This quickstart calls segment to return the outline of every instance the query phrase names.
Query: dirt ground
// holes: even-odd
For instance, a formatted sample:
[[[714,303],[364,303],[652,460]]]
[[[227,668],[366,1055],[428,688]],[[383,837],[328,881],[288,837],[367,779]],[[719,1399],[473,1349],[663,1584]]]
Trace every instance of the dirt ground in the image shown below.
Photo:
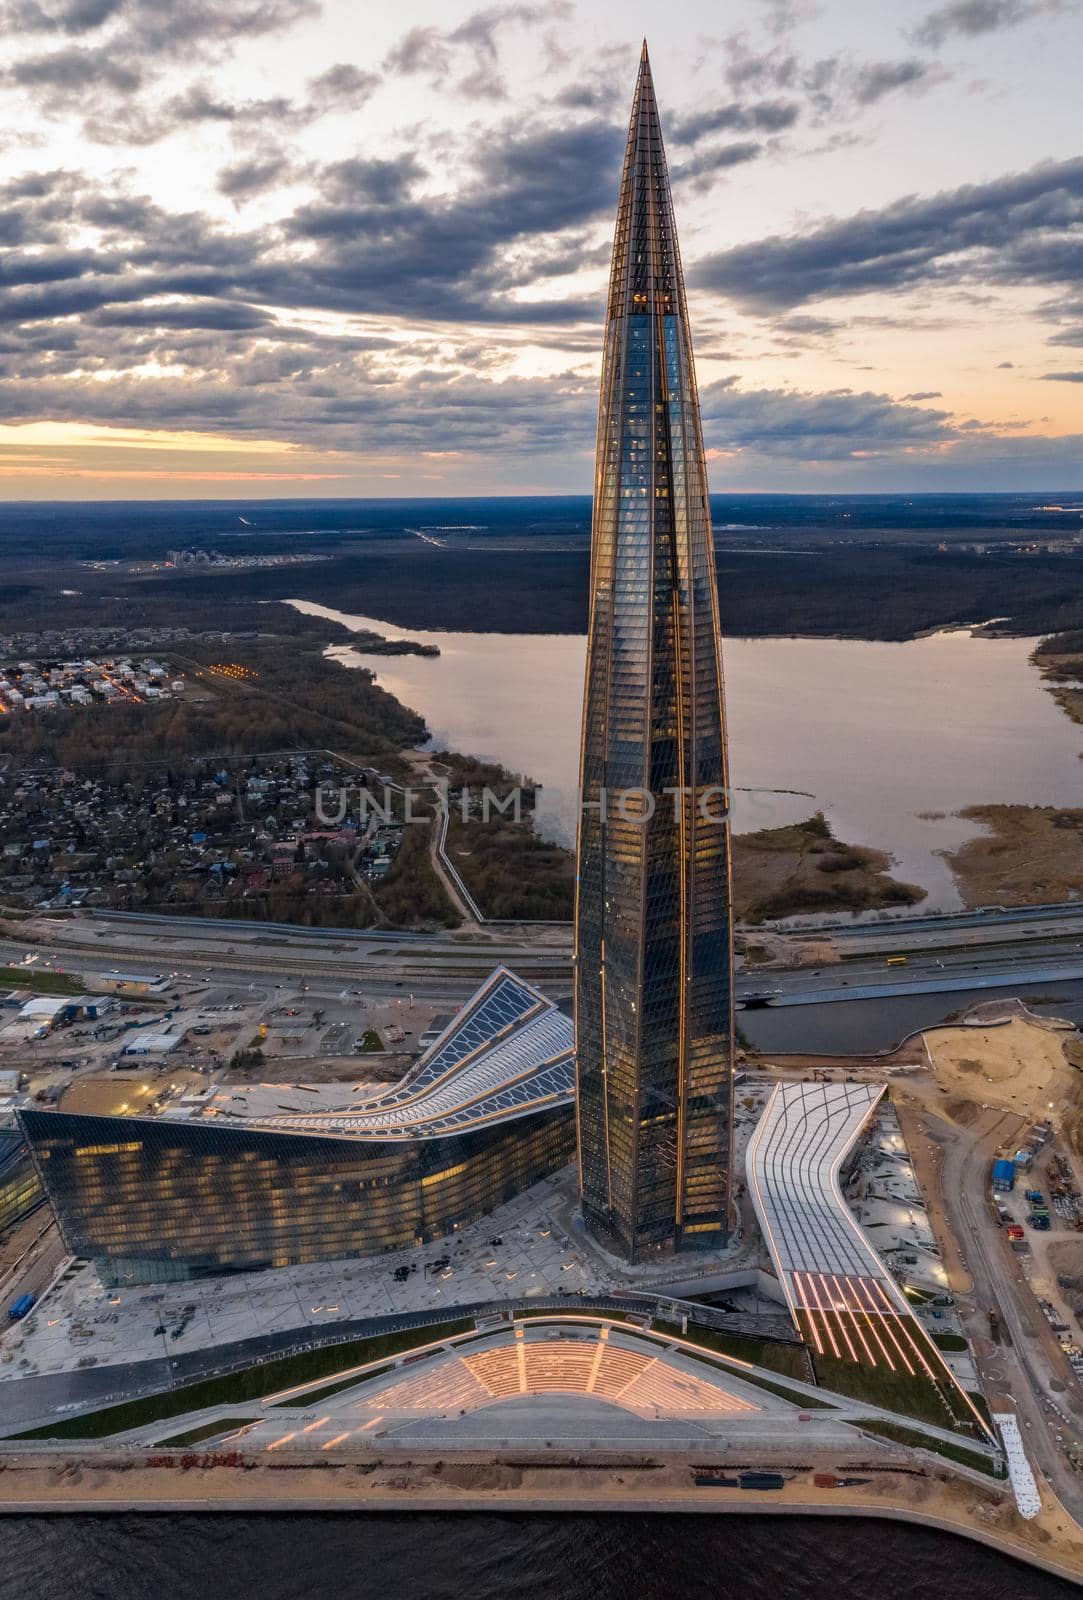
[[[276,1055],[265,1054],[263,1061],[249,1066],[229,1066],[216,1076],[230,1083],[274,1083],[289,1084],[350,1083],[356,1085],[370,1085],[376,1088],[401,1079],[417,1059],[415,1055],[384,1053],[378,1055],[353,1053],[342,1056],[311,1057],[281,1053]]]
[[[183,1083],[186,1089],[201,1090],[207,1087],[207,1078],[198,1073],[178,1068],[174,1071],[163,1072],[156,1066],[147,1064],[130,1072],[78,1078],[64,1090],[59,1105],[63,1112],[105,1116],[127,1114],[138,1115],[170,1084]]]
[[[1063,1045],[1073,1030],[1016,1018],[995,1026],[960,1026],[932,1029],[924,1035],[940,1085],[958,1100],[992,1104],[1036,1117],[1058,1107],[1065,1109],[1078,1096],[1079,1076],[1066,1060]]]
[[[1072,1238],[1056,1239],[1050,1243],[1047,1254],[1052,1268],[1058,1274],[1075,1277],[1080,1280],[1083,1288],[1083,1235]]]
[[[983,805],[968,807],[959,815],[989,828],[990,832],[970,840],[946,857],[966,906],[997,904],[1007,906],[1061,901],[1083,893],[1083,810],[1017,805]]]

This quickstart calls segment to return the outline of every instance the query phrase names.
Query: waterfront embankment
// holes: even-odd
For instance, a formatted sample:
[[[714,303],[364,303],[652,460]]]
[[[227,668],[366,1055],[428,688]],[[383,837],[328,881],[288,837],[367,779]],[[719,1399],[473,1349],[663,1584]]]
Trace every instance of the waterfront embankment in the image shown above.
[[[9,1457],[0,1464],[0,1515],[283,1512],[557,1514],[766,1514],[864,1518],[907,1522],[964,1537],[1075,1583],[1083,1583],[1083,1533],[1045,1489],[1043,1513],[1031,1523],[1022,1520],[1005,1488],[954,1471],[854,1466],[853,1482],[833,1488],[815,1485],[811,1470],[787,1471],[780,1490],[747,1490],[726,1486],[695,1487],[687,1457],[615,1458],[595,1465],[537,1452],[473,1459],[418,1452],[406,1460],[356,1455],[319,1463],[282,1456],[279,1460],[172,1453],[133,1457],[119,1452],[33,1452]]]

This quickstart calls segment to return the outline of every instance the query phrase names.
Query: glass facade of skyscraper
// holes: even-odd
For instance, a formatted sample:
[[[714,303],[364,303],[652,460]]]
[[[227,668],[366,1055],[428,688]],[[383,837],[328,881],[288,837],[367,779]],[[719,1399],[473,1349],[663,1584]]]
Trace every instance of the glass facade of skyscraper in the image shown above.
[[[591,598],[583,723],[576,943],[577,1098],[583,1207],[589,1225],[632,1261],[662,1250],[717,1247],[726,1237],[729,1200],[733,1046],[731,897],[726,743],[714,553],[696,382],[669,181],[650,69],[644,49],[633,105],[616,227],[604,344],[592,537]]]
[[[95,1260],[106,1283],[142,1283],[377,1254],[422,1244],[474,1221],[574,1157],[574,1115],[568,1105],[457,1135],[384,1141],[262,1131],[206,1123],[24,1111],[22,1123],[69,1252]]]

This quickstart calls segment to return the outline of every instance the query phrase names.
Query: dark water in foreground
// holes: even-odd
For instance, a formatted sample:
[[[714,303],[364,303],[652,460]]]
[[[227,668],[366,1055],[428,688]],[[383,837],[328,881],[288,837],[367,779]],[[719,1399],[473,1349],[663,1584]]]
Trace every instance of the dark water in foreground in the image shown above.
[[[281,1516],[265,1515],[6,1518],[0,1524],[0,1600],[248,1600],[324,1600],[511,1600],[784,1600],[919,1600],[963,1594],[976,1600],[1074,1600],[1080,1590],[965,1541],[906,1525],[849,1519],[707,1516]]]

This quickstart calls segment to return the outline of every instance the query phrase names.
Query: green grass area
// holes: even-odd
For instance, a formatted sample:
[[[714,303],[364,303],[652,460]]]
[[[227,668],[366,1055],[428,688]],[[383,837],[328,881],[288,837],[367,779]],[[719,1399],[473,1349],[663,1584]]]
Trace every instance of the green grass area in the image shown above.
[[[962,1336],[948,1332],[932,1332],[931,1337],[936,1346],[942,1351],[957,1352],[965,1351],[968,1347],[967,1340]]]
[[[126,1402],[7,1437],[19,1439],[78,1439],[101,1438],[214,1406],[249,1403],[273,1392],[339,1373],[345,1368],[361,1365],[474,1328],[473,1318],[398,1331],[283,1357],[221,1377],[202,1380],[184,1387]]]
[[[252,1417],[228,1417],[205,1423],[195,1428],[159,1441],[157,1448],[177,1448],[198,1443],[224,1433],[233,1431],[260,1419]]]
[[[85,984],[78,976],[66,972],[59,973],[30,966],[20,966],[0,967],[0,988],[28,989],[40,994],[68,996],[81,995],[87,992]]]
[[[689,1322],[687,1334],[682,1334],[680,1325],[655,1318],[653,1326],[656,1330],[669,1333],[699,1345],[804,1382],[813,1382],[804,1347],[759,1338],[730,1334],[726,1332],[707,1328]]]
[[[882,1361],[875,1367],[819,1354],[814,1357],[818,1383],[824,1388],[846,1396],[949,1429],[964,1418],[965,1408],[960,1396],[954,1394],[954,1405],[949,1398],[946,1381],[943,1386],[932,1381],[922,1372],[911,1374],[897,1368],[893,1373]]]
[[[334,1395],[384,1374],[393,1369],[393,1362],[380,1366],[359,1376],[355,1375],[338,1380],[313,1391],[307,1391],[295,1399],[277,1402],[273,1408],[308,1406],[320,1403]]]
[[[828,1390],[945,1428],[973,1423],[973,1418],[961,1394],[945,1371],[932,1380],[924,1371],[906,1372],[896,1356],[896,1367],[893,1371],[880,1355],[877,1324],[866,1317],[856,1319],[868,1345],[879,1358],[875,1366],[870,1362],[837,1357],[830,1351],[816,1352],[813,1357],[817,1383]],[[835,1326],[839,1347],[845,1351],[844,1334],[855,1340],[852,1317],[845,1323],[836,1317]],[[915,1325],[910,1325],[914,1339],[922,1343],[926,1335]],[[935,1372],[936,1365],[929,1350],[925,1352]]]
[[[384,1048],[383,1042],[379,1034],[375,1029],[369,1028],[364,1031],[361,1047],[363,1052],[368,1053],[382,1052]]]
[[[980,1391],[968,1391],[968,1397],[982,1417],[991,1431],[993,1427],[991,1410],[985,1397]]]
[[[905,1285],[902,1290],[908,1300],[915,1304],[926,1304],[933,1300],[935,1296],[932,1292],[923,1290],[914,1286]]]
[[[995,1464],[989,1457],[976,1451],[966,1449],[963,1445],[941,1440],[916,1430],[877,1419],[873,1420],[858,1420],[853,1425],[867,1432],[910,1447],[930,1450],[958,1463],[981,1471],[992,1477],[1002,1477],[1003,1473],[997,1471]]]

